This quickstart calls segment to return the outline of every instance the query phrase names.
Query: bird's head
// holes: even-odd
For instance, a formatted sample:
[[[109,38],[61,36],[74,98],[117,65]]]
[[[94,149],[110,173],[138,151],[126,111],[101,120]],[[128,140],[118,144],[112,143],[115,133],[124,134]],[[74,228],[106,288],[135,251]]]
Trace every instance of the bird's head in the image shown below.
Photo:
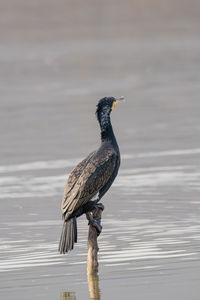
[[[98,119],[100,119],[102,115],[110,115],[111,111],[116,107],[117,103],[124,100],[124,97],[122,96],[118,98],[110,97],[105,97],[99,100],[98,104],[97,105],[96,114]]]

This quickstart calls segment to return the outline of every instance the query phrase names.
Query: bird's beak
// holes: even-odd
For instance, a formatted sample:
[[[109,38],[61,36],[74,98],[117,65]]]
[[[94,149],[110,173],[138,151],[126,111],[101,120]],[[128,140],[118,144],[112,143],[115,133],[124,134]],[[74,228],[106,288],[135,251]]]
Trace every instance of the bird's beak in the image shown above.
[[[125,100],[123,96],[118,97],[120,98],[115,98],[115,101],[113,102],[112,109],[114,109],[118,103],[124,101]]]

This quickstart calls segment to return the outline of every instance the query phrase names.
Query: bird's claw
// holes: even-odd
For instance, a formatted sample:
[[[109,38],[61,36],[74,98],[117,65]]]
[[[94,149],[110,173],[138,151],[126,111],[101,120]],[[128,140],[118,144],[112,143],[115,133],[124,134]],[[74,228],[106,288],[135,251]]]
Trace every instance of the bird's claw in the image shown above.
[[[97,236],[99,236],[102,230],[102,227],[97,219],[93,219],[92,223],[92,227],[93,225],[95,227],[97,232]]]
[[[100,223],[100,219],[98,217],[94,217],[89,213],[87,214],[86,215],[86,216],[88,220],[88,225],[92,225],[94,228],[95,226],[95,228],[97,232],[97,236],[99,236],[102,230],[102,227]]]
[[[97,207],[103,211],[104,209],[104,205],[101,203],[97,203]]]
[[[95,204],[91,212],[93,213],[97,212],[98,209],[101,209],[103,212],[104,208],[104,205],[102,203],[98,203],[96,204]]]

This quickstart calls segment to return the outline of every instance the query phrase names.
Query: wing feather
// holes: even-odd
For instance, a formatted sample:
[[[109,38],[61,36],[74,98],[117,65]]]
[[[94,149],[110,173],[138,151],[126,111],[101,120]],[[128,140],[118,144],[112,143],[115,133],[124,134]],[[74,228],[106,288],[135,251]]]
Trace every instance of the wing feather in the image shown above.
[[[81,175],[84,169],[88,163],[90,159],[95,153],[97,151],[95,151],[91,153],[82,161],[73,169],[67,180],[65,187],[64,194],[64,198],[67,198],[67,196],[71,191],[79,178]]]
[[[69,215],[77,209],[88,202],[107,182],[112,175],[115,168],[116,157],[116,153],[111,149],[107,150],[99,155],[98,151],[92,155],[86,163],[78,179],[70,189],[67,194],[65,193],[63,198],[62,205],[62,210],[63,214],[67,214]]]

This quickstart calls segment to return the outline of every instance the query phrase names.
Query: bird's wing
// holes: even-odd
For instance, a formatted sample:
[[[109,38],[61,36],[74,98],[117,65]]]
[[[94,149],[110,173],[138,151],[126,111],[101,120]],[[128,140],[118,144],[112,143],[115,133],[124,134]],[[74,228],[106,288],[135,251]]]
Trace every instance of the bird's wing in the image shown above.
[[[74,186],[76,184],[84,169],[88,163],[90,159],[95,153],[97,151],[95,151],[91,153],[82,161],[73,169],[68,178],[66,182],[64,193],[64,194],[63,198],[67,198]]]
[[[117,157],[116,153],[112,149],[108,149],[101,153],[97,152],[93,154],[93,155],[87,162],[79,178],[66,196],[64,195],[62,203],[62,210],[63,214],[67,213],[69,215],[80,207],[85,204],[95,196],[98,192],[107,182],[112,175],[114,170]]]

